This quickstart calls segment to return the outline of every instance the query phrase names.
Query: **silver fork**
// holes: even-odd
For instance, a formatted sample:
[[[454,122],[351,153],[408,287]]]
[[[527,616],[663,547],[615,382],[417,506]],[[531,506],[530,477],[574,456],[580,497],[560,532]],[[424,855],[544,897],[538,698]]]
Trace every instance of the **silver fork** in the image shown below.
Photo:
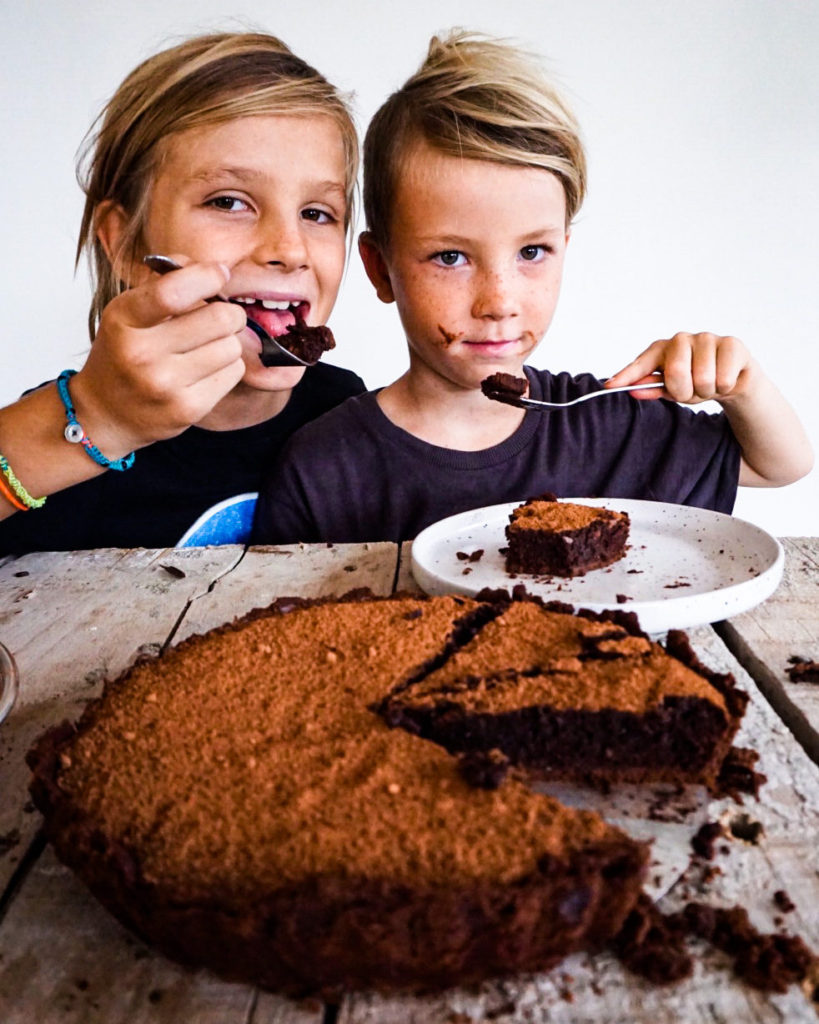
[[[665,386],[663,381],[654,382],[604,389],[588,393],[566,402],[551,402],[519,396],[500,391],[488,393],[487,398],[521,408],[541,409],[561,409],[570,407],[594,398],[624,392],[661,388]]]

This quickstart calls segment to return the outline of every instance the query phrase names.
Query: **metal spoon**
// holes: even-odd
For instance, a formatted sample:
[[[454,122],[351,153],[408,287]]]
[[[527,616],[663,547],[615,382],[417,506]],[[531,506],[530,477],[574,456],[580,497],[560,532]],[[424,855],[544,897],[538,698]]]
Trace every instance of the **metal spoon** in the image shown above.
[[[246,324],[260,339],[262,346],[260,357],[261,362],[268,367],[295,365],[300,366],[312,366],[315,362],[309,362],[300,358],[283,346],[278,339],[272,336],[260,325],[249,317]],[[181,265],[169,257],[157,254],[150,254],[143,257],[143,263],[151,270],[161,275],[180,269]],[[218,301],[235,302],[235,300],[218,296],[213,296],[204,300],[209,303]]]

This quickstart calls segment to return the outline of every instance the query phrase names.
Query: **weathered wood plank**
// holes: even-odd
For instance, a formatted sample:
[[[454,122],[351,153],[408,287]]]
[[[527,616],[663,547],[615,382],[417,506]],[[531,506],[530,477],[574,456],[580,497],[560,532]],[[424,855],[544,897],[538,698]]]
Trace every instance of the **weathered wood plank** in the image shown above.
[[[21,679],[18,703],[0,729],[0,893],[5,886],[36,828],[36,816],[25,812],[29,774],[23,757],[37,736],[50,726],[66,718],[77,719],[85,703],[99,692],[103,678],[116,676],[133,660],[142,645],[162,645],[189,603],[241,557],[241,547],[182,550],[100,550],[59,554],[39,553],[8,561],[0,569],[0,637],[15,657]]]
[[[398,574],[396,581],[396,589],[417,593],[421,592],[412,575],[411,568],[411,542],[405,542],[401,545]]]
[[[9,910],[0,933],[0,1020],[8,1024],[194,1024],[321,1024],[323,1007],[318,1003],[300,1005],[267,993],[258,993],[248,986],[226,983],[203,971],[190,972],[151,950],[120,926],[87,892],[69,870],[58,863],[49,849],[41,856]]]
[[[736,656],[755,678],[764,694],[814,760],[819,764],[819,686],[815,683],[793,683],[786,674],[791,655],[819,662],[819,538],[785,538],[782,543],[787,556],[782,583],[773,596],[761,605],[718,626],[720,634]]]
[[[241,615],[254,608],[268,606],[276,597],[293,596],[312,598],[324,596],[339,596],[364,586],[380,596],[392,593],[398,555],[397,546],[388,542],[374,544],[300,545],[273,547],[262,546],[249,548],[241,561],[206,593],[191,604],[173,640],[205,631]]]

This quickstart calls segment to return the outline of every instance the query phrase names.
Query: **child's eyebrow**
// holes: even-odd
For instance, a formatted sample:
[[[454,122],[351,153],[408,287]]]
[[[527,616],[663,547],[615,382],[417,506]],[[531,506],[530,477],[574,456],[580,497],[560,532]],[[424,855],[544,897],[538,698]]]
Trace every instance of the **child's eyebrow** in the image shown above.
[[[217,182],[223,179],[237,179],[253,180],[265,177],[265,173],[257,168],[250,168],[238,166],[221,166],[217,168],[206,168],[191,175],[192,179],[206,183]]]
[[[207,184],[218,184],[236,180],[252,182],[266,179],[268,176],[264,170],[252,167],[232,166],[222,166],[217,168],[207,168],[192,174],[192,179]],[[307,190],[319,193],[334,192],[346,199],[346,190],[343,183],[333,179],[329,179],[306,183]]]
[[[420,244],[456,248],[471,244],[476,240],[474,236],[443,233],[417,236]],[[516,238],[514,243],[522,245],[530,244],[548,237],[566,235],[566,226],[562,222],[558,224],[548,224],[537,227]]]

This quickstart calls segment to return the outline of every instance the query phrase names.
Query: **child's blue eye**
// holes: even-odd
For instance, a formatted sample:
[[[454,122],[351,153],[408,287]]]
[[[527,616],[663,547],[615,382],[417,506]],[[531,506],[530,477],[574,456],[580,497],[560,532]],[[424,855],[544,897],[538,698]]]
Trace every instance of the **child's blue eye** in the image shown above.
[[[541,245],[526,245],[520,251],[520,255],[523,260],[533,262],[542,259],[548,251],[548,247]]]
[[[433,260],[444,266],[448,267],[461,266],[465,259],[464,254],[456,250],[448,250],[435,254]]]

